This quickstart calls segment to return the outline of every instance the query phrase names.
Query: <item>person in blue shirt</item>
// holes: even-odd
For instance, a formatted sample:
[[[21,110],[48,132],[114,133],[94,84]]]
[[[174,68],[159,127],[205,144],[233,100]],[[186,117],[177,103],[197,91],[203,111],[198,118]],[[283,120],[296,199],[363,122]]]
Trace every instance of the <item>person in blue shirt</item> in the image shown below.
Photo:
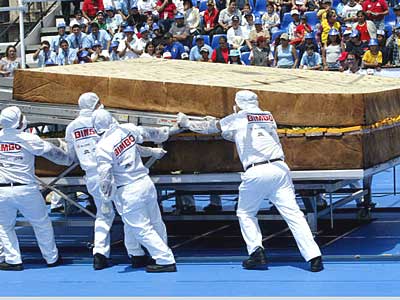
[[[197,36],[195,40],[196,42],[196,46],[192,47],[190,51],[189,59],[192,61],[198,61],[203,58],[202,57],[200,50],[204,47],[208,49],[209,57],[209,59],[211,59],[211,55],[213,51],[213,50],[209,45],[205,44],[204,39],[202,36]]]
[[[111,38],[108,32],[102,29],[100,29],[99,24],[95,22],[94,21],[91,25],[91,33],[87,35],[87,39],[88,45],[87,50],[91,53],[93,52],[92,48],[95,43],[98,42],[100,43],[103,49],[109,49],[109,47],[111,43]]]
[[[87,36],[86,34],[81,32],[81,28],[78,24],[74,24],[72,27],[72,33],[68,36],[67,40],[69,45],[71,49],[75,49],[79,52],[87,48],[90,48],[90,44],[88,42]]]
[[[68,35],[65,32],[66,28],[66,24],[64,23],[60,23],[57,25],[58,35],[54,37],[53,37],[51,41],[50,46],[51,51],[53,51],[57,54],[58,53],[59,45],[60,41],[66,39],[67,39]]]
[[[57,57],[55,53],[50,50],[50,43],[47,41],[42,41],[41,45],[33,55],[33,59],[34,61],[38,61],[38,67],[43,67],[47,66],[56,65],[57,63]]]
[[[60,42],[59,49],[59,53],[57,56],[57,64],[61,66],[62,65],[67,65],[74,64],[78,63],[77,52],[77,50],[69,47],[69,43],[67,40],[63,40]]]
[[[321,70],[322,65],[322,61],[321,56],[318,52],[315,52],[315,50],[314,45],[308,45],[307,47],[306,45],[306,50],[301,59],[300,66],[301,69],[317,70]]]
[[[165,41],[164,52],[170,52],[171,54],[171,59],[181,59],[181,55],[185,52],[184,46],[179,42],[174,40],[171,34],[170,33],[166,33],[164,36]]]
[[[116,42],[112,42],[110,46],[111,50],[109,54],[110,58],[110,61],[117,61],[121,60],[120,56],[119,55],[118,46],[119,48],[119,42],[115,41]]]

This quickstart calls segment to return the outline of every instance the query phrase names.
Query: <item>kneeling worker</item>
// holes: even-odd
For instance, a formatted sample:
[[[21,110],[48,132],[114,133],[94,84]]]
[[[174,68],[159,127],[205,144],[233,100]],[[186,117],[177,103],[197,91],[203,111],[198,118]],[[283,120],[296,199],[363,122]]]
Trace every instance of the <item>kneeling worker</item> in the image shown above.
[[[250,91],[240,91],[236,94],[235,101],[237,106],[241,110],[218,121],[214,119],[201,121],[190,121],[187,116],[181,113],[178,116],[178,124],[181,128],[185,128],[198,133],[211,134],[222,132],[222,137],[236,143],[237,151],[245,171],[242,177],[242,182],[239,188],[239,199],[237,213],[243,237],[247,245],[247,249],[250,256],[247,260],[243,261],[243,267],[247,269],[267,269],[267,260],[262,243],[262,235],[256,217],[263,199],[268,198],[276,207],[288,225],[305,260],[310,262],[311,272],[317,272],[323,270],[323,266],[320,249],[314,240],[310,229],[295,199],[294,189],[290,175],[290,171],[284,160],[284,155],[277,132],[277,127],[271,112],[263,111],[259,108],[257,95]]]

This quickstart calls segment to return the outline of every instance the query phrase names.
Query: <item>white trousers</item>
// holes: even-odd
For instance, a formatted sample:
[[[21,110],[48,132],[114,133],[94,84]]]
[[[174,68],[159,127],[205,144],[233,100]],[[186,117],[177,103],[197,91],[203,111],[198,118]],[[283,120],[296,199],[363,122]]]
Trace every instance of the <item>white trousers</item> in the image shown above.
[[[58,251],[55,242],[53,229],[44,200],[39,190],[37,185],[23,185],[25,186],[5,187],[0,187],[0,239],[3,245],[4,258],[7,263],[14,264],[22,263],[18,240],[15,229],[17,211],[20,211],[32,226],[42,254],[48,264],[54,263],[58,258]]]
[[[313,238],[313,236],[306,220],[296,201],[294,190],[288,167],[285,162],[279,161],[271,163],[254,166],[247,170],[242,176],[242,182],[239,188],[239,199],[237,213],[243,237],[247,245],[247,249],[249,254],[253,253],[257,247],[262,247],[262,236],[258,221],[256,216],[260,208],[263,199],[268,198],[275,206],[286,222],[294,237],[302,255],[306,261],[321,255],[319,248]]]
[[[116,196],[114,200],[117,209],[121,216],[124,223],[125,236],[129,242],[131,238],[134,238],[148,250],[153,259],[159,264],[163,265],[176,263],[171,250],[167,244],[167,235],[165,225],[162,220],[160,210],[157,201],[157,193],[154,185],[149,176],[146,175],[130,184],[117,189]],[[128,253],[130,251],[127,245]]]

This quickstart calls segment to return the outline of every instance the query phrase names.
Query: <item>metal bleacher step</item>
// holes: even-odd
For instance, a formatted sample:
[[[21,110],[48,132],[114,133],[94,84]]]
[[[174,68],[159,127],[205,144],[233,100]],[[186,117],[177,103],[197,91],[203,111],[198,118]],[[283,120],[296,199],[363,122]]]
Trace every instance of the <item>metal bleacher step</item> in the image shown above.
[[[46,36],[56,36],[58,33],[57,27],[46,27],[41,29],[41,37]],[[66,29],[66,30],[67,35],[70,31],[70,29],[68,26]]]
[[[33,45],[27,45],[26,48],[26,52],[27,54],[36,52],[36,51],[40,46],[40,44],[35,44]]]
[[[13,78],[1,77],[0,78],[0,99],[3,100],[12,100],[12,92],[13,82]]]

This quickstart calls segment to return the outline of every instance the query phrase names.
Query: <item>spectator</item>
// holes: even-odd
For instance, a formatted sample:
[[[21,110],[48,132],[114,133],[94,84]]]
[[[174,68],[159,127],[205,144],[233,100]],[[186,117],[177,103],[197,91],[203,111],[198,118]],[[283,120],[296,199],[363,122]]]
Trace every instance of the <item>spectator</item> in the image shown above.
[[[169,31],[169,32],[173,37],[176,40],[184,45],[189,47],[191,43],[191,39],[189,26],[185,24],[184,19],[184,15],[181,13],[177,13],[175,17],[175,21],[172,25]]]
[[[354,23],[358,22],[357,13],[358,11],[362,10],[362,6],[355,0],[349,0],[349,1],[344,7],[341,14],[342,19],[347,29],[351,29],[352,28]]]
[[[394,6],[393,10],[396,16],[395,23],[395,24],[399,24],[400,22],[400,4],[396,4],[398,5]]]
[[[84,17],[89,21],[93,20],[98,12],[99,11],[104,11],[104,9],[103,0],[84,0],[82,8],[82,12]]]
[[[377,38],[379,47],[379,51],[383,52],[382,53],[382,64],[383,66],[387,66],[389,61],[390,52],[388,48],[386,46],[386,38],[385,31],[381,30],[377,30]]]
[[[144,53],[140,56],[143,58],[154,58],[155,56],[155,48],[154,44],[150,41],[149,41],[144,48]]]
[[[369,50],[366,51],[362,59],[363,68],[370,68],[375,69],[380,72],[382,64],[383,60],[383,56],[381,51],[379,51],[379,45],[377,39],[371,39],[369,42]]]
[[[200,58],[198,61],[203,62],[212,62],[211,57],[210,59],[211,54],[209,48],[205,47],[204,45],[200,50],[201,57]]]
[[[172,0],[158,0],[156,5],[156,9],[159,14],[159,21],[161,27],[162,25],[164,32],[168,32],[174,20],[174,17],[177,12],[177,8],[175,4],[174,4]]]
[[[119,54],[118,48],[119,44],[119,42],[115,41],[113,42],[112,42],[110,46],[111,50],[109,55],[110,59],[110,61],[117,61],[121,60],[121,58]]]
[[[294,32],[294,37],[291,41],[290,44],[294,45],[297,48],[300,44],[304,42],[305,38],[305,34],[313,32],[312,31],[311,25],[307,24],[307,17],[304,15],[302,15],[300,19],[302,21],[301,22],[296,28]]]
[[[88,51],[85,50],[81,51],[78,55],[78,64],[92,63],[92,61],[90,57],[90,53]]]
[[[164,50],[163,51],[164,47],[163,44],[160,44],[156,46],[155,51],[155,57],[158,58],[163,58],[163,54]]]
[[[287,33],[283,33],[280,37],[280,45],[277,46],[274,55],[274,65],[278,68],[291,68],[295,69],[297,65],[298,62],[298,58],[297,53],[295,47],[289,44],[289,37]]]
[[[71,27],[75,24],[77,24],[82,28],[83,25],[87,26],[86,25],[88,24],[88,20],[82,16],[82,11],[80,9],[76,9],[74,12],[74,20],[71,21],[69,26]]]
[[[348,29],[347,29],[343,31],[341,43],[342,45],[342,49],[345,49],[346,51],[346,44],[351,40],[350,35],[351,37],[352,30]]]
[[[332,70],[339,70],[340,65],[339,60],[338,60],[342,52],[342,48],[341,48],[339,32],[334,28],[332,28],[329,32],[328,37],[327,46],[323,47],[322,52],[322,57],[324,68],[325,71]]]
[[[358,12],[357,13],[357,23],[353,23],[353,29],[357,29],[360,34],[360,37],[361,41],[367,44],[371,38],[376,38],[376,31],[377,29],[374,23],[375,22],[369,21],[371,20],[366,20],[366,14],[364,11],[360,11]]]
[[[362,57],[364,53],[367,46],[367,44],[362,42],[360,38],[360,32],[359,34],[358,30],[353,30],[351,34],[350,35],[350,41],[346,43],[346,48],[344,49],[348,52],[350,52],[357,53],[359,57]]]
[[[0,74],[4,77],[13,77],[16,69],[21,68],[21,65],[20,60],[17,56],[17,51],[15,47],[11,45],[9,45],[6,49],[5,55],[0,61]]]
[[[185,23],[189,28],[191,36],[192,35],[196,35],[200,33],[199,31],[200,27],[200,15],[199,10],[197,7],[193,7],[192,1],[190,0],[184,0],[183,5],[184,3],[184,17]]]
[[[202,29],[202,33],[205,34],[209,35],[211,39],[214,34],[223,32],[222,28],[217,26],[218,24],[218,16],[219,12],[217,8],[214,7],[214,0],[208,0],[207,3],[207,9],[204,13],[204,25]],[[218,28],[221,29],[217,32]]]
[[[227,40],[230,47],[234,49],[239,49],[243,46],[245,45],[245,40],[244,35],[240,26],[240,19],[237,15],[233,15],[232,18],[232,26],[228,29],[227,34]]]
[[[270,39],[270,34],[268,30],[267,29],[263,29],[262,24],[262,22],[260,18],[256,18],[255,22],[254,23],[255,29],[250,32],[249,35],[249,39],[252,43],[254,41],[256,42],[258,37],[263,36],[261,37],[265,37],[268,42]]]
[[[118,43],[125,38],[125,33],[123,31],[128,27],[128,23],[125,21],[124,21],[119,28],[118,32],[114,34],[114,35],[111,42],[118,42]]]
[[[143,15],[151,13],[155,10],[156,6],[156,2],[153,0],[138,0],[137,4],[139,12],[139,13]]]
[[[315,50],[314,45],[308,45],[301,59],[300,65],[300,69],[319,70],[321,70],[322,61],[321,59],[321,55],[317,52],[315,52]]]
[[[111,38],[107,31],[104,30],[99,28],[99,26],[97,22],[92,22],[91,27],[91,33],[87,35],[87,42],[88,48],[90,53],[93,53],[93,49],[92,51],[93,45],[97,42],[101,43],[102,49],[109,49],[109,47],[111,43]]]
[[[275,12],[274,7],[272,3],[267,4],[267,11],[262,17],[262,19],[263,29],[267,30],[272,34],[277,31],[279,30],[280,23],[280,19],[279,15]]]
[[[153,37],[153,27],[155,23],[154,24],[154,19],[153,15],[147,15],[146,20],[146,26],[148,27],[149,31],[149,35],[152,39]]]
[[[146,46],[150,41],[151,43],[151,39],[149,36],[149,31],[147,27],[148,26],[144,26],[140,29],[140,33],[141,37],[136,41],[135,48],[143,53],[144,50]]]
[[[288,35],[290,40],[294,39],[295,37],[295,31],[298,25],[300,25],[300,22],[299,11],[295,9],[296,10],[292,10],[291,13],[290,13],[293,20],[293,21],[289,23],[287,30]]]
[[[358,53],[349,52],[347,56],[346,61],[348,68],[346,71],[343,72],[346,74],[363,74],[363,73],[360,68],[360,57],[358,54]]]
[[[63,40],[60,42],[59,49],[59,53],[57,56],[57,64],[60,65],[66,65],[77,64],[78,62],[77,54],[77,50],[69,47],[69,43],[68,40]]]
[[[240,51],[236,49],[231,49],[229,53],[229,59],[228,64],[232,64],[243,65],[245,64],[241,61],[240,55]]]
[[[141,15],[136,4],[135,3],[130,7],[129,12],[129,14],[126,20],[129,26],[135,27],[136,31],[140,30],[140,27],[141,29],[143,23],[146,22],[147,17],[143,15]]]
[[[65,23],[60,23],[57,25],[58,35],[52,38],[50,46],[50,49],[56,53],[58,53],[59,45],[60,41],[66,39],[67,39],[67,35],[65,32],[66,27]]]
[[[208,45],[205,44],[204,39],[202,36],[198,36],[195,38],[196,44],[195,46],[191,48],[189,58],[192,61],[199,61],[202,57],[203,56],[200,50],[204,48],[208,49],[209,57],[210,60],[211,58],[212,48]]]
[[[156,48],[159,44],[165,43],[164,42],[164,38],[162,33],[158,25],[158,24],[155,23],[153,26],[153,34],[152,41]]]
[[[303,13],[308,10],[307,5],[307,0],[292,0],[292,9],[294,9],[298,10],[298,11]]]
[[[55,52],[50,51],[50,43],[47,41],[42,41],[40,46],[33,55],[33,59],[34,61],[38,61],[38,67],[43,67],[57,64],[56,59],[57,58]]]
[[[231,0],[228,7],[224,9],[221,11],[218,19],[218,23],[222,29],[224,33],[227,33],[228,29],[232,27],[232,24],[233,16],[237,16],[239,19],[239,25],[241,21],[241,13],[239,9],[237,8],[235,0]]]
[[[393,66],[400,66],[400,23],[395,26],[393,34],[389,37],[386,43],[386,45],[388,48],[390,52],[389,61]]]
[[[257,42],[256,47],[253,47],[252,51],[251,51],[249,59],[250,59],[251,65],[268,67],[271,65],[270,61],[270,57],[271,53],[270,48],[267,42],[268,40],[263,36],[261,36],[257,38]]]
[[[304,54],[306,51],[307,46],[313,45],[314,47],[314,51],[319,53],[319,47],[315,40],[315,37],[313,33],[311,32],[309,33],[307,33],[304,37],[304,42],[300,43],[299,47],[298,45],[299,54],[299,58],[302,58]]]
[[[340,24],[337,20],[337,16],[336,11],[332,9],[328,11],[326,15],[326,19],[322,20],[321,24],[322,28],[321,38],[321,42],[323,46],[327,46],[326,45],[328,41],[328,35],[331,29],[336,29],[338,32],[341,28]]]
[[[134,28],[130,26],[128,26],[124,31],[125,35],[126,35],[125,39],[121,41],[118,48],[119,54],[122,59],[122,60],[133,59],[138,58],[142,53],[142,49],[137,49],[138,44],[136,43],[137,39],[137,38],[134,34]]]
[[[224,36],[221,36],[219,39],[219,47],[215,48],[212,53],[212,57],[211,58],[214,63],[228,63],[229,55],[229,50],[227,40]]]
[[[174,40],[173,36],[169,33],[166,33],[164,36],[165,45],[164,46],[164,53],[167,52],[169,52],[171,56],[172,59],[181,59],[181,55],[185,52],[184,46],[178,41]]]
[[[114,0],[114,2],[115,8],[118,14],[120,14],[124,21],[125,19],[125,22],[129,14],[129,10],[131,6],[131,4],[132,3],[132,5],[137,5],[137,1],[122,0]]]
[[[292,4],[292,0],[281,0],[280,3],[281,9],[280,13],[281,15],[281,19],[282,19],[284,14],[291,11],[293,9]]]
[[[319,9],[318,1],[316,0],[308,0],[306,4],[307,10],[310,11],[318,11]]]
[[[246,14],[252,14],[254,19],[254,14],[253,16],[251,8],[249,4],[250,3],[246,3],[241,11],[242,16],[246,16]],[[242,18],[241,21],[241,26],[243,26],[247,25],[247,21],[246,18]]]
[[[249,13],[247,14],[246,14],[244,19],[246,19],[247,20],[246,25],[241,26],[242,34],[245,41],[245,43],[241,50],[243,52],[251,51],[252,47],[253,48],[250,38],[250,31],[251,33],[254,29],[255,30],[254,20],[254,16],[250,13]]]
[[[85,49],[90,47],[90,45],[86,34],[81,32],[81,28],[78,24],[74,24],[72,27],[72,32],[67,38],[70,48],[75,49],[79,52]]]
[[[322,21],[326,20],[327,14],[332,8],[332,1],[330,0],[322,0],[321,2],[321,6],[317,13],[317,16],[321,21],[322,24]]]
[[[70,23],[71,7],[71,3],[75,4],[74,5],[74,10],[76,10],[80,8],[80,0],[75,0],[71,1],[62,1],[61,4],[62,13],[64,20],[67,25],[71,26]]]
[[[92,21],[95,22],[99,25],[99,28],[104,30],[107,31],[107,28],[106,17],[103,11],[98,11],[94,20]]]
[[[384,22],[384,17],[389,13],[389,9],[386,1],[384,0],[365,0],[362,5],[363,10],[366,14],[366,16],[370,20],[372,20],[376,27],[376,29],[384,30],[385,25]],[[374,38],[376,37],[372,37],[370,38]]]
[[[99,62],[108,61],[110,60],[109,55],[107,50],[103,50],[102,47],[101,43],[98,41],[97,41],[93,44],[92,49],[93,51],[90,57],[92,62]]]
[[[112,36],[116,33],[117,33],[119,28],[123,21],[123,19],[121,15],[115,13],[115,8],[112,6],[107,6],[106,9],[107,18],[106,19],[107,29],[108,33]]]

